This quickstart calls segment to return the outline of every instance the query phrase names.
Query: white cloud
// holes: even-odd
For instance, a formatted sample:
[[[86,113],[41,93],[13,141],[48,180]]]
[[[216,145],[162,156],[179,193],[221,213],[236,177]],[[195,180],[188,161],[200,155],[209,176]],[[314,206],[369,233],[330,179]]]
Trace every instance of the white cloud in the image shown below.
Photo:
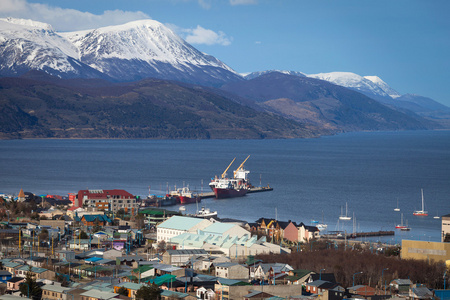
[[[199,5],[203,8],[206,9],[210,9],[212,5],[211,0],[198,0]]]
[[[230,0],[230,4],[233,5],[250,5],[257,4],[257,0]]]
[[[0,13],[0,17],[9,17],[30,19],[51,24],[53,28],[58,31],[72,31],[96,28],[106,26],[123,24],[131,21],[150,18],[148,15],[140,11],[134,12],[118,10],[108,10],[99,15],[72,9],[66,9],[38,3],[30,3],[25,0],[1,0]]]
[[[220,31],[217,33],[212,30],[203,28],[199,25],[194,29],[182,29],[182,34],[187,42],[191,44],[196,44],[217,45],[215,44],[226,46],[230,45],[232,39],[226,36],[225,32]]]

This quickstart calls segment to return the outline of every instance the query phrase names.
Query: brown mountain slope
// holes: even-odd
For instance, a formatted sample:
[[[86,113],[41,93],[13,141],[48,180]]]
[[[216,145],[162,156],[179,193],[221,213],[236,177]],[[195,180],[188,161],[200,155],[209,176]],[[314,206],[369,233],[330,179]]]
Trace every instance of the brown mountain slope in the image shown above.
[[[312,137],[325,132],[312,126],[308,127],[274,114],[258,112],[248,107],[241,105],[196,86],[179,85],[169,81],[150,79],[132,83],[113,83],[85,80],[67,80],[51,79],[39,80],[20,78],[0,78],[0,109],[4,112],[2,116],[0,137],[5,138],[144,138],[227,139]]]

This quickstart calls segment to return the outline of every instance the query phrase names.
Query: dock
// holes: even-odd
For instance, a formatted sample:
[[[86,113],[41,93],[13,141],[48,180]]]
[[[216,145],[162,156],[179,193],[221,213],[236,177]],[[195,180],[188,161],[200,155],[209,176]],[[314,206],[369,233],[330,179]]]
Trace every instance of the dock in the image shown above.
[[[266,187],[254,187],[250,188],[247,192],[247,194],[251,193],[264,192],[271,191],[274,189],[269,186],[264,186]],[[212,198],[216,197],[215,196],[214,192],[205,192],[207,193],[202,193],[199,195],[201,199]]]
[[[373,232],[364,232],[348,233],[346,234],[342,232],[333,232],[329,234],[320,235],[323,236],[321,237],[332,239],[352,239],[364,237],[368,237],[387,236],[391,236],[395,235],[395,231],[377,231]]]

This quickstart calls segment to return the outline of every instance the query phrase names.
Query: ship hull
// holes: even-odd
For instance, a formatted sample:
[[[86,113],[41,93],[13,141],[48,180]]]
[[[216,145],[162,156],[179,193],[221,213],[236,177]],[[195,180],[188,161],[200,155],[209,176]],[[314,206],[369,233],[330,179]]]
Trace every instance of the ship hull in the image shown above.
[[[246,195],[247,191],[246,189],[227,189],[219,188],[215,188],[213,189],[216,199],[220,199],[237,197],[241,197]]]
[[[180,196],[179,199],[179,203],[182,204],[187,204],[201,202],[201,198],[199,197],[194,197]]]

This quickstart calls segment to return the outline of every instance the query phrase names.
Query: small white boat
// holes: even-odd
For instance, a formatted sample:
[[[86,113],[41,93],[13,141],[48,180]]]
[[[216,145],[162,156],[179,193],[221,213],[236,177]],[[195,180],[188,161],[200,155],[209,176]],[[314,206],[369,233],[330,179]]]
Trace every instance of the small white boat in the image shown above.
[[[349,216],[348,215],[348,210],[347,201],[346,204],[346,212],[344,216],[342,213],[342,206],[341,209],[341,216],[338,218],[341,220],[350,220],[353,218]]]
[[[398,203],[398,198],[397,201],[397,207],[393,209],[395,210],[393,211],[400,211],[400,209]]]
[[[217,211],[212,211],[208,208],[202,207],[202,209],[198,211],[198,213],[194,216],[199,217],[213,217],[218,215]]]
[[[436,215],[437,216],[432,217],[435,219],[440,219],[440,217],[438,213],[438,211]]]
[[[179,212],[180,211],[184,212],[186,209],[186,207],[184,206],[180,206],[179,208]]]

